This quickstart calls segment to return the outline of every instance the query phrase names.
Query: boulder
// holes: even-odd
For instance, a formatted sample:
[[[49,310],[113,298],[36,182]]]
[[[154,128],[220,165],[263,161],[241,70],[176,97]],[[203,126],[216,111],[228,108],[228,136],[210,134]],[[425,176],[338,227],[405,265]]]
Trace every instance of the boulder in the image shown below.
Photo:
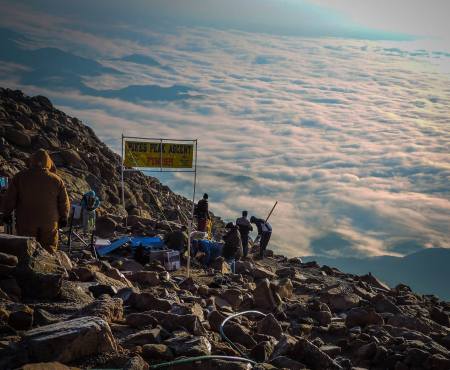
[[[154,271],[138,271],[134,272],[128,276],[129,280],[142,284],[149,286],[156,286],[160,284],[160,280],[159,277],[158,272]]]
[[[0,263],[1,265],[12,266],[14,267],[17,266],[18,262],[18,260],[17,256],[5,253],[0,253]]]
[[[273,310],[278,306],[279,302],[277,302],[272,294],[272,289],[271,291],[269,280],[267,279],[263,279],[257,283],[255,290],[254,288],[253,293],[255,307],[268,310]]]
[[[377,312],[382,313],[388,312],[394,314],[398,314],[402,312],[400,308],[387,297],[382,294],[378,294],[372,299],[372,303],[374,307]]]
[[[110,323],[122,320],[123,318],[123,301],[119,298],[111,298],[107,295],[105,295],[84,307],[78,314],[78,316],[96,316],[101,318],[107,322]]]
[[[243,301],[243,297],[242,292],[238,289],[226,289],[221,295],[221,297],[227,301],[231,305],[233,309],[237,310]]]
[[[131,305],[136,309],[142,311],[152,310],[163,311],[169,312],[172,306],[173,302],[168,300],[159,298],[154,295],[150,293],[133,293],[130,299],[131,301]]]
[[[418,318],[407,315],[402,314],[398,314],[391,317],[387,320],[387,324],[398,327],[402,327],[421,332],[425,334],[429,334],[433,329],[427,323],[422,320]]]
[[[319,325],[322,326],[326,326],[332,323],[332,316],[331,312],[327,311],[316,311],[310,313],[312,318],[313,318],[318,321]]]
[[[22,131],[15,128],[9,127],[7,127],[5,131],[5,136],[6,140],[15,145],[22,147],[30,147],[31,145],[32,140],[30,135]]]
[[[298,359],[303,362],[312,369],[341,369],[343,368],[328,355],[315,345],[306,339],[304,338],[298,338],[298,339],[291,353],[291,357],[293,354],[297,360]]]
[[[15,309],[9,314],[8,323],[10,326],[17,330],[27,330],[31,328],[33,324],[33,318],[34,310],[29,307],[25,305],[21,305]]]
[[[117,351],[117,345],[107,322],[97,317],[88,316],[40,327],[26,332],[23,338],[23,342],[27,346],[29,358],[33,361],[58,361],[66,363],[71,362],[83,357],[97,354]]]
[[[335,345],[322,345],[321,347],[320,345],[320,350],[325,353],[332,358],[334,358],[341,354],[342,350],[343,349],[339,346]]]
[[[257,325],[257,330],[259,334],[263,334],[272,336],[278,340],[281,336],[283,332],[282,328],[278,321],[276,319],[272,314],[269,314],[259,321]]]
[[[289,335],[285,334],[284,333],[276,345],[272,354],[272,358],[276,358],[280,356],[284,356],[289,354],[293,351],[297,341],[296,340],[295,338]]]
[[[428,358],[426,364],[425,362],[425,367],[427,368],[439,370],[445,370],[450,369],[450,359],[443,356],[444,355],[438,354],[434,354]]]
[[[227,274],[231,273],[231,269],[229,264],[225,261],[223,257],[217,257],[211,264],[211,268],[212,268],[216,271],[222,274]]]
[[[59,362],[41,362],[39,363],[32,363],[24,365],[18,369],[16,370],[81,370],[80,368],[76,367],[70,367],[63,364]]]
[[[172,331],[178,329],[184,329],[191,333],[195,335],[202,335],[206,333],[206,331],[199,319],[196,315],[179,315],[166,312],[152,310],[146,312],[155,318],[161,326],[167,330]]]
[[[13,255],[18,258],[18,263],[15,272],[16,279],[21,289],[22,294],[28,297],[33,298],[54,299],[60,294],[63,277],[68,275],[66,269],[62,266],[56,256],[48,252],[37,243],[34,238],[21,237],[8,235],[0,235],[0,252]]]
[[[172,305],[171,312],[172,313],[180,315],[194,315],[198,317],[200,321],[204,321],[205,319],[203,309],[200,304],[199,304],[195,302],[193,303],[175,303]]]
[[[262,341],[252,348],[250,355],[251,358],[254,359],[260,363],[266,362],[270,357],[272,353],[274,348],[274,344],[270,341]]]
[[[60,265],[69,271],[72,270],[73,266],[71,259],[70,259],[66,253],[60,250],[57,250],[54,254]]]
[[[103,284],[95,284],[97,285],[93,285],[89,286],[89,290],[95,298],[99,298],[100,296],[105,294],[111,296],[111,297],[117,294],[118,290],[114,286]]]
[[[290,298],[292,297],[293,291],[293,285],[290,279],[288,278],[284,278],[277,281],[271,282],[271,286],[274,292],[275,292],[279,295],[281,299]]]
[[[372,309],[357,308],[353,308],[347,313],[346,322],[346,327],[351,328],[357,326],[363,327],[369,325],[383,325],[384,323],[382,316],[377,313]]]
[[[160,336],[161,332],[161,328],[153,328],[151,329],[147,329],[143,330],[133,333],[122,339],[120,344],[124,347],[128,348],[132,348],[137,346],[141,346],[150,343],[161,343],[161,338]]]
[[[33,254],[38,247],[37,243],[34,238],[16,236],[12,235],[4,234],[0,234],[0,253],[11,255],[15,256],[18,260],[26,258],[29,259]]]
[[[167,346],[163,344],[145,344],[142,348],[142,354],[143,358],[149,361],[153,361],[157,360],[166,361],[171,360],[175,357],[171,349]]]
[[[60,154],[63,159],[65,165],[69,167],[82,168],[87,168],[86,164],[84,162],[80,156],[78,152],[72,149],[68,149],[60,151]]]
[[[381,290],[388,291],[390,291],[390,288],[384,283],[379,280],[369,272],[369,274],[365,275],[359,277],[360,280],[365,282],[372,286]]]
[[[235,273],[240,274],[248,274],[253,270],[254,266],[250,261],[244,260],[240,260],[242,261],[236,261],[235,264]]]
[[[359,296],[353,293],[348,292],[342,287],[338,286],[333,288],[328,289],[322,296],[324,300],[330,307],[334,311],[344,311],[359,306],[360,300],[361,300]]]
[[[220,328],[220,326],[225,319],[227,317],[223,315],[218,311],[216,310],[212,310],[208,315],[207,318],[210,326],[213,331],[219,332]]]
[[[365,344],[358,348],[356,352],[356,356],[361,359],[364,360],[368,360],[372,358],[376,355],[377,351],[377,345],[374,341],[369,343]]]
[[[443,310],[436,308],[438,307],[433,306],[430,310],[430,318],[437,323],[443,326],[450,327],[450,317],[449,313],[443,311]]]
[[[140,328],[149,326],[154,327],[157,325],[157,321],[154,317],[149,314],[145,313],[132,313],[126,316],[126,324],[135,328]]]
[[[116,231],[117,224],[111,217],[103,216],[102,217],[98,217],[96,220],[96,233],[99,237],[104,238],[108,238],[114,235],[115,229]]]
[[[244,326],[232,321],[228,321],[224,327],[223,331],[228,338],[233,342],[241,344],[247,348],[253,348],[257,343],[253,337],[250,334],[249,330],[244,327]]]
[[[211,344],[208,339],[204,336],[194,337],[188,337],[184,336],[176,336],[164,342],[172,350],[176,357],[183,356],[189,357],[211,355]]]
[[[36,126],[35,125],[32,119],[26,115],[25,114],[18,116],[18,121],[22,124],[25,129],[30,130],[34,130],[32,129]]]
[[[302,363],[292,359],[286,356],[279,356],[275,358],[270,362],[274,366],[278,369],[301,370],[305,369],[309,369]]]
[[[12,278],[2,278],[4,279],[0,279],[0,289],[6,293],[9,297],[11,300],[18,301],[21,299],[22,293],[21,289],[16,279]]]
[[[149,370],[149,368],[150,368],[148,364],[141,356],[137,355],[132,357],[123,365],[123,370]]]
[[[255,266],[251,271],[251,275],[256,279],[272,279],[277,277],[277,275],[271,271],[265,268],[259,266]]]

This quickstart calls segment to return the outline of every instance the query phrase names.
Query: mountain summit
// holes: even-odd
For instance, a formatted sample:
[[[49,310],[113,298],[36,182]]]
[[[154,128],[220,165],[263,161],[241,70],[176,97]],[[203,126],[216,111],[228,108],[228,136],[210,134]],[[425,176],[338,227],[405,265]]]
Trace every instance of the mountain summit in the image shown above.
[[[338,269],[275,254],[270,250],[264,259],[249,257],[235,262],[234,273],[222,257],[217,257],[208,268],[194,263],[189,279],[185,266],[173,271],[157,260],[141,265],[127,248],[97,260],[86,250],[68,255],[62,249],[51,254],[32,238],[0,234],[0,369],[67,369],[82,368],[142,370],[162,368],[184,370],[201,368],[207,370],[229,369],[234,370],[309,369],[318,370],[369,369],[450,369],[450,304],[432,295],[420,295],[403,283],[391,288],[371,274],[359,276],[342,272]],[[11,176],[26,167],[30,153],[42,148],[50,152],[59,174],[65,181],[72,201],[79,199],[84,192],[93,188],[103,200],[98,221],[103,233],[163,234],[186,223],[192,203],[154,179],[137,172],[126,174],[126,207],[121,206],[118,193],[120,158],[98,139],[89,127],[57,110],[46,97],[28,97],[19,91],[0,89],[0,151],[1,175]],[[418,271],[424,252],[429,260],[442,260],[443,251],[429,250],[405,258],[406,263],[416,267],[418,273],[431,274],[430,268]],[[215,216],[216,229],[224,224]]]

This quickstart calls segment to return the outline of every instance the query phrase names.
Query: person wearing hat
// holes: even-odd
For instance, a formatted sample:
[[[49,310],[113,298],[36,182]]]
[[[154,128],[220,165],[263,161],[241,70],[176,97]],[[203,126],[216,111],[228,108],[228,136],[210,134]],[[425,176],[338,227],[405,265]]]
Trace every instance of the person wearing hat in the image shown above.
[[[248,253],[248,249],[249,233],[254,230],[250,222],[247,217],[248,213],[245,209],[242,213],[242,217],[236,219],[236,225],[239,229],[240,234],[241,236],[243,251],[243,257],[247,257]]]
[[[202,232],[206,232],[207,224],[207,220],[210,218],[209,213],[208,195],[209,194],[205,193],[202,198],[197,204],[195,208],[195,215],[197,218],[197,230]]]
[[[253,215],[250,219],[250,222],[256,225],[258,232],[258,237],[260,237],[260,258],[264,258],[264,253],[271,237],[272,232],[272,228],[270,224],[264,220],[262,219],[257,218]]]
[[[52,160],[46,150],[40,149],[31,156],[29,162],[29,168],[17,173],[13,178],[7,191],[3,206],[3,210],[6,218],[10,218],[13,210],[16,214],[16,226],[18,235],[23,236],[35,237],[38,242],[48,251],[52,253],[58,249],[58,228],[65,227],[67,222],[70,204],[65,185],[62,179],[55,173],[56,169]]]

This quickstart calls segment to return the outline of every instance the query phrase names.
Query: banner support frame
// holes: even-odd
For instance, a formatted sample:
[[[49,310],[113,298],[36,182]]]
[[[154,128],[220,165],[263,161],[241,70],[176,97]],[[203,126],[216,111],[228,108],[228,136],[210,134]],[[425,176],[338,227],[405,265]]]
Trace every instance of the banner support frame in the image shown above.
[[[191,235],[193,227],[194,220],[195,202],[196,191],[197,173],[197,161],[198,149],[197,151],[198,143],[198,139],[195,139],[195,157],[194,172],[193,191],[192,204],[191,217],[190,224],[188,230],[188,246],[187,267],[187,276],[189,279],[190,275],[190,270],[191,250]]]
[[[194,223],[195,200],[196,194],[197,172],[198,139],[191,140],[185,139],[174,139],[152,138],[125,136],[122,131],[121,140],[121,197],[123,206],[125,210],[124,179],[124,172],[139,171],[143,173],[146,172],[158,172],[162,173],[167,172],[177,172],[194,173],[192,201],[191,218],[188,227],[188,232],[187,265],[187,278],[191,277],[190,276],[191,248],[192,240],[191,235]],[[125,161],[124,142],[127,139],[156,140],[160,140],[160,166],[159,170],[142,170],[138,168],[125,169]],[[163,170],[163,162],[162,149],[163,141],[191,142],[195,144],[194,170]],[[127,220],[125,217],[125,226],[127,226]]]

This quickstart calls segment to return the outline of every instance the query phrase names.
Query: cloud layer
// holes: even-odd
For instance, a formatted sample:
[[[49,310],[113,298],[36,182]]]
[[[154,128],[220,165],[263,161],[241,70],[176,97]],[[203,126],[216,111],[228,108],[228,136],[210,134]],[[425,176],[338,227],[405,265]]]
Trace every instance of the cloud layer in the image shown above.
[[[278,251],[290,255],[320,254],[331,255],[401,255],[421,248],[449,246],[450,196],[450,77],[438,69],[435,62],[448,64],[450,59],[446,54],[412,52],[378,42],[341,39],[286,37],[202,27],[179,27],[168,32],[147,28],[139,29],[139,40],[109,37],[82,32],[74,33],[64,19],[57,18],[56,27],[35,34],[34,47],[42,46],[53,36],[52,45],[71,53],[89,56],[98,62],[121,73],[104,73],[80,79],[88,89],[119,91],[133,85],[158,86],[164,88],[183,85],[191,94],[187,99],[154,101],[128,100],[121,95],[93,94],[78,86],[61,86],[60,91],[26,84],[21,79],[25,68],[10,62],[0,62],[0,77],[3,85],[22,87],[29,94],[46,94],[63,110],[80,118],[95,129],[99,136],[115,149],[119,151],[121,135],[199,139],[199,193],[209,192],[213,211],[231,220],[244,209],[262,218],[277,199],[279,203],[271,220],[274,226],[273,245]],[[172,187],[189,195],[192,179],[184,174],[164,177]],[[132,54],[140,55],[132,58],[121,58]],[[67,29],[59,35],[55,29]]]

